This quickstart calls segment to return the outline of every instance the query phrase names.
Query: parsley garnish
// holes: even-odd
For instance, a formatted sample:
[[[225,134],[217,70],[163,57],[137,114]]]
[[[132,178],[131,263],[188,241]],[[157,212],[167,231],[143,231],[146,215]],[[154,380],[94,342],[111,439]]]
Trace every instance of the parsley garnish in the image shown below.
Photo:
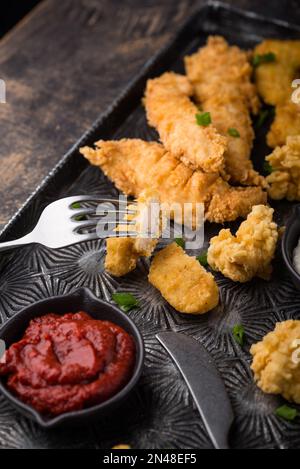
[[[272,52],[268,52],[270,53],[262,54],[261,55],[259,54],[255,55],[252,60],[252,65],[255,67],[257,67],[262,64],[267,63],[271,63],[276,61],[276,55]]]
[[[208,126],[212,122],[210,113],[209,112],[205,112],[200,114],[196,114],[196,121],[199,126]]]
[[[263,168],[264,170],[267,174],[271,174],[273,171],[273,169],[269,162],[266,160],[265,160]]]
[[[239,131],[235,128],[229,128],[228,130],[228,134],[233,137],[238,138],[240,137],[240,135]]]
[[[138,307],[139,305],[138,301],[137,300],[132,294],[128,293],[113,293],[112,298],[124,312],[127,312],[134,308]]]
[[[235,341],[241,346],[245,345],[244,344],[244,341],[245,331],[243,326],[239,324],[238,324],[234,326],[232,331]]]
[[[274,109],[263,109],[265,110],[261,110],[259,114],[255,125],[256,125],[257,128],[261,128],[264,124],[268,118],[274,116]]]
[[[184,249],[185,247],[185,242],[183,238],[175,238],[175,241],[177,245]]]
[[[208,265],[207,255],[207,251],[205,252],[204,252],[198,256],[196,258],[203,267],[204,265],[204,267]]]
[[[275,411],[276,416],[288,421],[294,421],[295,419],[299,414],[297,410],[286,405],[284,405],[280,407]]]

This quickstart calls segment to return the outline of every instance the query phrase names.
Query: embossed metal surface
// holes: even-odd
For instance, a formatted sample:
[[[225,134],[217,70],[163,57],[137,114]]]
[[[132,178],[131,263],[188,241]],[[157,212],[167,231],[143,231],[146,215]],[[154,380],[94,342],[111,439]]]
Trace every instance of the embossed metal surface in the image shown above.
[[[131,292],[139,301],[141,307],[128,313],[142,331],[146,346],[146,364],[144,374],[134,396],[117,413],[86,428],[65,429],[48,432],[21,416],[1,397],[0,402],[0,448],[109,448],[118,443],[128,443],[134,448],[212,448],[211,444],[185,383],[176,367],[155,337],[159,331],[172,330],[186,333],[200,341],[212,355],[223,378],[234,408],[235,418],[230,441],[233,448],[298,448],[300,441],[300,422],[290,423],[274,417],[274,411],[282,402],[279,397],[265,395],[255,386],[250,368],[249,347],[273,328],[276,322],[291,318],[300,319],[300,292],[295,290],[283,265],[280,252],[276,256],[274,273],[271,282],[256,279],[240,286],[216,273],[216,278],[221,294],[220,306],[205,316],[191,317],[176,312],[147,281],[148,261],[141,261],[136,271],[122,279],[114,279],[104,271],[105,243],[101,240],[57,250],[50,250],[40,246],[27,247],[0,256],[0,319],[2,323],[30,303],[43,298],[72,291],[81,286],[89,287],[96,295],[109,301],[114,290]],[[166,69],[165,55],[178,57],[171,68],[182,71],[182,56],[202,44],[209,33],[221,33],[231,42],[247,48],[267,36],[288,37],[300,36],[298,29],[289,29],[288,25],[278,24],[215,5],[204,10],[195,17],[183,34],[179,35],[172,46],[149,64],[152,76]],[[6,230],[2,239],[12,238],[25,233],[32,226],[45,205],[59,197],[81,193],[115,197],[117,192],[97,168],[87,166],[75,147],[63,160]],[[138,104],[147,74],[145,69],[134,86],[129,89],[104,118],[100,119],[78,145],[102,138],[139,137],[149,139],[157,138],[155,133],[148,128],[142,107]],[[258,136],[253,155],[256,167],[261,170],[267,150],[263,142],[264,131]],[[234,342],[231,331],[235,323],[244,324],[247,340],[243,349]],[[275,206],[277,221],[283,226],[292,208],[292,204],[280,203]],[[220,226],[208,224],[206,228],[206,245],[212,235],[218,232]]]

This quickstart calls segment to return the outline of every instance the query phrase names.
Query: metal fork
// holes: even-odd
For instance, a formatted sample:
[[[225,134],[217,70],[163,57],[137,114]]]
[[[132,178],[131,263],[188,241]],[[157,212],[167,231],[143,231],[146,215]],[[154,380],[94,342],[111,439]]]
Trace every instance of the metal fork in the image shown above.
[[[19,247],[30,244],[40,244],[53,249],[65,247],[78,243],[92,240],[99,239],[96,228],[101,225],[111,225],[112,229],[106,232],[103,238],[136,236],[135,230],[119,229],[116,236],[114,229],[118,222],[105,219],[101,220],[101,216],[112,213],[122,216],[122,227],[135,226],[135,221],[126,220],[126,215],[132,214],[136,213],[134,209],[135,203],[114,199],[107,199],[99,197],[89,196],[75,196],[57,200],[46,207],[42,213],[33,231],[21,238],[11,241],[0,243],[0,251],[4,251],[10,249]],[[98,211],[96,207],[88,207],[90,203],[97,204],[97,208],[101,204],[102,210]],[[104,204],[113,204],[117,209],[112,208],[104,209]],[[83,217],[90,217],[89,219],[82,220]],[[131,209],[126,206],[130,203]]]

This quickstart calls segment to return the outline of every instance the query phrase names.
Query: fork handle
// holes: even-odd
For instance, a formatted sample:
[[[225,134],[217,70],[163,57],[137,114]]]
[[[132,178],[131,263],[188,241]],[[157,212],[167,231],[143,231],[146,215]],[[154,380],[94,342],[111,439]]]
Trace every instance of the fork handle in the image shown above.
[[[0,252],[3,252],[8,250],[13,249],[24,246],[25,245],[34,243],[33,236],[32,238],[32,233],[29,233],[29,234],[21,238],[14,240],[6,242],[0,243]]]

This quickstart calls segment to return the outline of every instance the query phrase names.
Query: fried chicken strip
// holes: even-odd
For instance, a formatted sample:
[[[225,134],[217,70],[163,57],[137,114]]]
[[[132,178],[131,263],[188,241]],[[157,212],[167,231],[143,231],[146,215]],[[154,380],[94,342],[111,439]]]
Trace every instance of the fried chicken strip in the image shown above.
[[[188,79],[184,76],[170,72],[168,72],[159,77],[148,81],[144,101],[149,124],[157,129],[164,147],[169,151],[177,158],[194,169],[200,169],[206,172],[222,172],[224,168],[224,154],[227,144],[226,139],[218,134],[218,133],[212,125],[204,126],[198,126],[196,119],[196,114],[200,112],[197,106],[189,99],[193,91]]]
[[[274,256],[276,245],[278,238],[278,229],[272,218],[274,210],[263,205],[254,206],[252,211],[244,222],[240,226],[235,236],[232,235],[229,229],[225,229],[221,230],[217,237],[212,237],[208,251],[208,262],[212,269],[219,271],[225,276],[237,282],[246,282],[257,276],[265,279],[269,279],[272,271],[271,262]]]
[[[276,113],[275,118],[267,137],[268,145],[274,148],[285,143],[288,136],[300,134],[300,106],[292,102],[291,98],[293,92],[292,83],[294,79],[299,78],[300,60],[300,40],[276,40],[270,39],[264,41],[257,46],[254,51],[254,55],[261,56],[272,52],[275,56],[275,61],[268,63],[263,63],[256,67],[255,72],[255,79],[258,91],[265,102],[270,105],[276,106]]]
[[[186,203],[197,204],[203,203],[205,207],[205,213],[206,219],[212,222],[222,223],[226,221],[232,221],[239,217],[246,217],[253,205],[266,203],[266,195],[259,186],[246,188],[232,187],[216,173],[205,173],[199,170],[194,171],[172,156],[161,144],[154,142],[148,142],[138,139],[123,139],[118,141],[100,141],[96,143],[96,149],[86,147],[81,149],[81,153],[88,159],[90,163],[101,168],[104,173],[113,181],[118,189],[128,195],[138,197],[146,189],[156,191],[161,203],[171,204],[176,203],[182,206]]]
[[[228,146],[225,156],[225,168],[232,181],[247,185],[263,185],[264,179],[253,168],[250,158],[254,137],[254,133],[250,116],[250,111],[257,113],[259,106],[259,102],[254,85],[250,81],[252,69],[246,52],[235,46],[230,47],[224,38],[216,36],[208,39],[207,45],[194,54],[185,58],[186,73],[194,88],[195,98],[205,111],[211,113],[212,123],[219,133],[228,138]]]
[[[219,301],[219,290],[212,274],[206,271],[195,258],[187,255],[182,248],[175,243],[172,243],[155,255],[151,265],[148,279],[151,284],[159,290],[164,298],[179,312],[191,314],[203,314],[216,307]]]
[[[290,101],[288,101],[283,104],[277,105],[275,112],[275,118],[267,135],[267,142],[270,147],[274,148],[277,146],[284,145],[288,136],[296,136],[300,134],[300,105],[294,103]]]

